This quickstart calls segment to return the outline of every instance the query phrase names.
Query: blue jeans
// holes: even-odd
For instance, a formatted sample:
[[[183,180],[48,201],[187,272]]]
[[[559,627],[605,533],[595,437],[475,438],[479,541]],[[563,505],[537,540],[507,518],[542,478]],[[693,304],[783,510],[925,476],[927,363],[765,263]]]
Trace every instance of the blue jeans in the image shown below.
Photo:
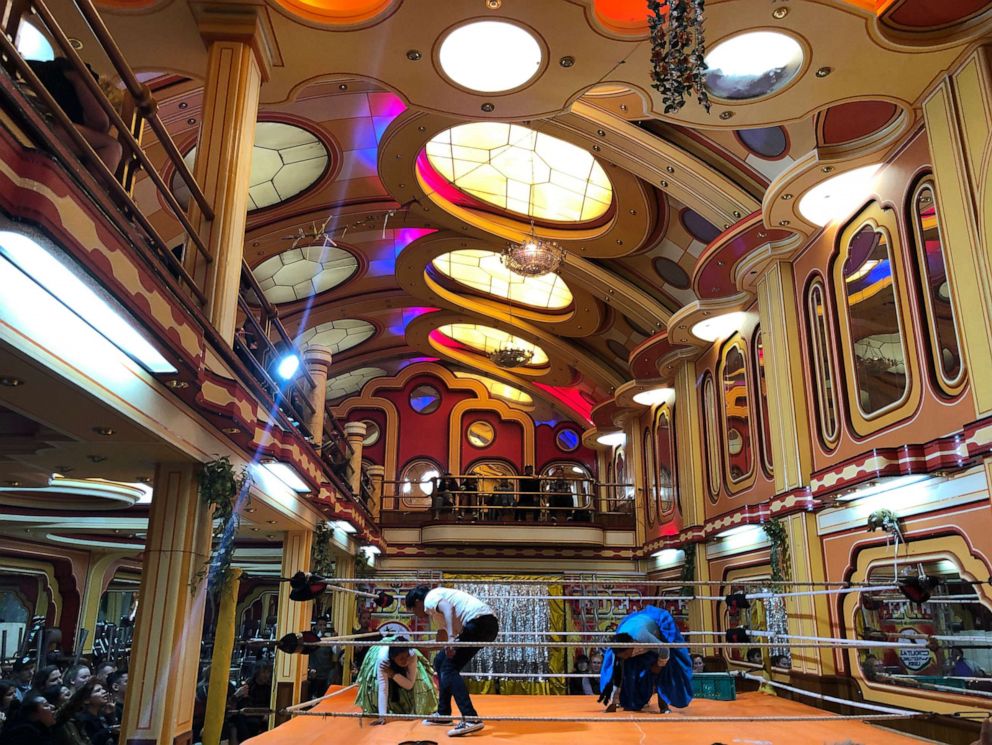
[[[439,679],[438,714],[449,717],[452,712],[451,701],[453,697],[461,715],[465,717],[475,717],[477,714],[461,674],[462,670],[481,649],[477,647],[455,647],[455,655],[449,658],[443,649],[437,653],[433,663]],[[498,619],[492,615],[485,615],[473,619],[464,625],[456,641],[467,642],[475,641],[488,642],[493,641],[498,634]]]

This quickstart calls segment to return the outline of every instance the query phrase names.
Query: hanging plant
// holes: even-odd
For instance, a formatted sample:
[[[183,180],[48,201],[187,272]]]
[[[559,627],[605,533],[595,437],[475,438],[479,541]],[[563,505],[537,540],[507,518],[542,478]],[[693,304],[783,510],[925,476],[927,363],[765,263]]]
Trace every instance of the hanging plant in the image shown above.
[[[677,112],[684,106],[687,98],[695,94],[698,103],[709,113],[710,104],[704,78],[707,67],[705,60],[704,17],[704,0],[647,0],[648,22],[651,40],[651,84],[662,96],[665,113]]]
[[[326,522],[319,522],[314,533],[311,557],[311,568],[314,573],[326,577],[333,576],[334,557],[331,551],[331,542],[333,531]]]
[[[788,581],[791,575],[790,568],[788,539],[785,527],[779,519],[771,519],[764,523],[762,527],[771,544],[770,551],[771,579],[773,583],[780,583]]]
[[[691,582],[695,580],[696,551],[694,545],[690,544],[683,549],[685,559],[681,569],[680,578],[681,582]],[[681,595],[688,597],[695,595],[695,589],[690,583],[682,586],[681,591]]]
[[[898,541],[903,542],[903,537],[901,525],[899,518],[895,513],[887,509],[880,509],[871,513],[867,520],[867,527],[869,532],[873,532],[880,529],[888,533]]]
[[[247,486],[248,477],[246,468],[237,473],[226,455],[203,464],[198,481],[199,497],[211,512],[211,518],[214,525],[212,536],[211,554],[207,566],[197,574],[194,590],[205,575],[208,580],[208,591],[214,595],[228,580],[233,559],[235,536],[240,520],[235,510],[238,497]]]

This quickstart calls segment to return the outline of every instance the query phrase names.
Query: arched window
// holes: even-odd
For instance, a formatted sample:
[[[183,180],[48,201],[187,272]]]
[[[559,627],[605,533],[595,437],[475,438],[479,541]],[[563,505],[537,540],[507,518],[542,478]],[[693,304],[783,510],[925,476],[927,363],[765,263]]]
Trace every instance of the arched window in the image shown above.
[[[720,371],[722,388],[722,405],[724,439],[728,485],[735,485],[747,481],[754,471],[754,457],[750,421],[750,393],[747,366],[743,341],[738,339],[727,346],[723,352]]]
[[[719,442],[717,418],[715,385],[712,377],[708,372],[703,379],[703,416],[706,456],[708,475],[708,488],[711,501],[715,502],[722,485],[721,466],[721,452]]]
[[[645,505],[645,511],[648,525],[653,525],[657,518],[656,489],[656,471],[654,453],[654,445],[650,426],[643,430],[642,443],[642,480]]]
[[[914,330],[904,282],[906,276],[902,249],[898,242],[899,231],[894,211],[872,202],[840,233],[837,257],[833,266],[833,277],[840,318],[839,331],[845,362],[845,387],[851,427],[859,436],[869,435],[907,416],[915,409],[921,394]]]
[[[595,482],[590,471],[583,464],[573,461],[554,461],[543,468],[540,475],[546,478],[564,478],[567,482],[572,493],[574,502],[577,507],[588,510],[594,509],[596,494]]]
[[[669,404],[659,410],[656,416],[655,429],[655,450],[657,469],[657,506],[659,519],[674,512],[676,487],[676,467],[674,445],[673,412]]]
[[[765,352],[762,333],[759,326],[755,331],[753,338],[753,355],[755,370],[755,379],[757,383],[757,394],[755,398],[758,411],[761,465],[767,476],[771,478],[774,474],[772,453],[772,448],[765,368]]]
[[[837,407],[833,357],[828,328],[824,285],[821,278],[816,277],[809,286],[807,293],[807,334],[810,348],[809,355],[816,405],[818,429],[823,444],[830,449],[836,446],[839,436],[839,424]]]
[[[423,458],[410,461],[402,470],[398,487],[401,509],[429,509],[436,479],[440,477],[442,469],[435,461]]]
[[[963,387],[965,378],[965,368],[961,353],[945,259],[936,198],[932,177],[928,177],[918,184],[911,197],[910,213],[923,298],[928,324],[933,369],[940,389],[949,396],[957,395]]]

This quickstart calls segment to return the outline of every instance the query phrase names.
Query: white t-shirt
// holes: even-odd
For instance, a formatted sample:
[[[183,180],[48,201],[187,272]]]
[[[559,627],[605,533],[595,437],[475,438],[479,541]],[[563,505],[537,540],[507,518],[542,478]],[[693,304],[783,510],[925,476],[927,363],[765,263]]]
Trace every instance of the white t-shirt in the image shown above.
[[[451,632],[456,636],[460,634],[465,624],[474,619],[486,615],[495,615],[490,607],[471,595],[460,590],[447,588],[436,588],[429,591],[424,600],[424,606],[436,627],[447,630],[445,616],[438,610],[438,606],[441,601],[447,602],[452,607],[452,627]]]
[[[388,644],[377,647],[373,647],[369,654],[375,656],[376,676],[378,692],[378,710],[379,716],[387,716],[389,707],[389,680],[386,673],[390,666],[388,655],[389,649]],[[399,685],[408,690],[412,688],[417,676],[417,657],[412,653],[405,673],[398,673],[394,680]]]

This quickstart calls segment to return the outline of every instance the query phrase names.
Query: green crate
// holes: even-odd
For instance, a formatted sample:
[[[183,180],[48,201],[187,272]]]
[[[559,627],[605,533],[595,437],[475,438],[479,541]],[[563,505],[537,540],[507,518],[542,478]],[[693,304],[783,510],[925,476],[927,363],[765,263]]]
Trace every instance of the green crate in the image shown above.
[[[734,679],[727,673],[696,673],[692,677],[693,696],[697,698],[727,701],[736,699],[736,688]]]
[[[926,684],[926,683],[939,685],[945,687],[967,689],[967,681],[951,678],[947,678],[940,676],[912,676],[909,680],[915,681]]]

